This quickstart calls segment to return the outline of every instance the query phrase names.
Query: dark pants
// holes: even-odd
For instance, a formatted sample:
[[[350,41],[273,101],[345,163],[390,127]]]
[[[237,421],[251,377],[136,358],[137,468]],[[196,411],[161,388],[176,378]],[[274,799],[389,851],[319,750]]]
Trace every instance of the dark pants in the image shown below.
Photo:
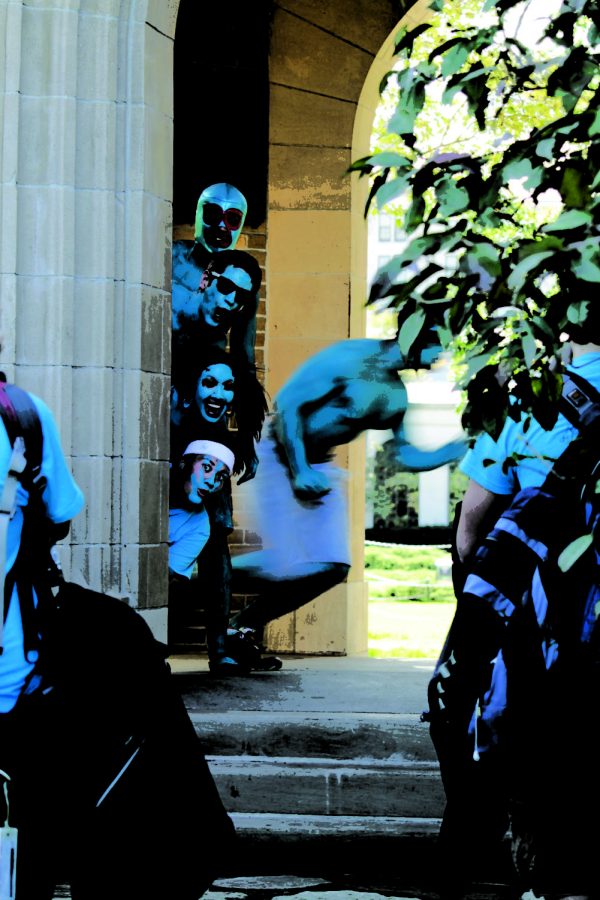
[[[13,712],[0,717],[0,765],[11,777],[10,823],[19,829],[17,892],[18,900],[51,900],[56,882],[69,882],[74,900],[198,900],[231,852],[233,827],[223,807],[191,721],[163,658],[163,648],[155,641],[143,619],[121,601],[68,585],[59,608],[46,623],[46,679],[55,689],[23,698]]]
[[[51,900],[57,882],[70,878],[72,862],[77,858],[76,849],[86,806],[83,790],[76,792],[72,774],[74,744],[71,735],[72,723],[66,720],[56,698],[39,694],[23,699],[12,712],[0,716],[0,766],[11,778],[8,788],[10,805],[9,824],[18,829],[17,874],[17,892],[20,900]]]
[[[228,542],[228,530],[217,524],[211,527],[211,535],[198,560],[198,592],[205,616],[209,661],[217,660],[226,654],[224,647],[231,605],[232,568]]]

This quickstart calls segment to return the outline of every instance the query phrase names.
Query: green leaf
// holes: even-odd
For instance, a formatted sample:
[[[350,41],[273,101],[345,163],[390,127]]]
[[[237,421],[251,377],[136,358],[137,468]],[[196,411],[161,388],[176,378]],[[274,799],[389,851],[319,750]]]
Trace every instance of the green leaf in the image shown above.
[[[567,320],[573,324],[580,324],[586,320],[589,309],[589,301],[581,301],[579,302],[570,304],[567,310]]]
[[[446,179],[437,186],[436,191],[440,207],[440,214],[445,217],[449,217],[457,214],[463,211],[469,207],[469,195],[467,191],[459,186],[454,179]]]
[[[379,187],[375,195],[378,209],[382,209],[393,200],[405,192],[408,187],[408,177],[403,178],[397,178],[391,179]]]
[[[442,63],[441,73],[443,77],[447,77],[457,73],[467,60],[470,52],[470,47],[463,44],[453,48],[446,54]]]
[[[478,243],[469,251],[469,255],[473,255],[481,266],[492,276],[497,276],[501,273],[500,256],[498,248],[489,243]]]
[[[411,52],[415,41],[420,35],[431,28],[430,23],[422,23],[412,29],[401,28],[397,36],[394,50],[394,54],[397,55],[407,50]]]
[[[493,355],[491,352],[486,352],[472,357],[466,360],[466,364],[467,368],[465,373],[461,377],[459,381],[459,386],[464,388],[471,379],[488,365]]]
[[[535,340],[532,334],[528,331],[526,331],[521,340],[525,364],[529,367],[531,367],[539,351]]]
[[[565,167],[560,187],[560,192],[566,207],[580,209],[584,208],[589,204],[590,198],[590,190],[587,181],[587,173],[580,167],[570,166]]]
[[[545,260],[554,255],[552,251],[543,252],[532,254],[519,262],[513,269],[508,278],[508,286],[511,290],[516,291],[520,290],[528,274]]]
[[[572,230],[585,225],[591,224],[593,220],[589,212],[578,209],[570,209],[561,213],[557,219],[544,227],[544,232],[554,232],[566,230]]]
[[[539,253],[546,250],[561,250],[564,245],[564,239],[559,237],[550,236],[545,237],[540,240],[534,240],[527,243],[523,243],[519,249],[518,254],[518,259],[523,259],[535,253]]]
[[[408,355],[413,344],[419,335],[425,322],[425,314],[423,310],[418,309],[405,320],[400,329],[398,340],[400,350],[404,357]]]
[[[577,538],[564,548],[558,558],[558,566],[562,572],[566,572],[574,565],[593,543],[593,534],[585,534]]]
[[[541,167],[534,166],[529,159],[523,158],[512,161],[506,164],[502,170],[503,176],[506,181],[523,179],[523,185],[528,188],[533,189],[539,186],[543,175],[543,171]]]
[[[406,215],[404,225],[405,230],[409,233],[423,223],[426,208],[424,197],[420,195],[413,198],[413,201]]]
[[[406,169],[412,168],[411,162],[404,156],[395,152],[387,151],[374,154],[370,157],[366,158],[366,163],[374,167],[396,167]]]
[[[596,283],[600,282],[600,249],[589,242],[582,247],[578,248],[580,253],[580,260],[573,265],[573,271],[576,276],[584,281],[589,282]]]
[[[372,157],[364,157],[355,161],[348,167],[347,172],[360,171],[361,175],[368,174],[372,171],[372,165],[368,162]]]
[[[554,138],[548,138],[539,142],[536,148],[536,153],[538,157],[551,161],[554,157]]]

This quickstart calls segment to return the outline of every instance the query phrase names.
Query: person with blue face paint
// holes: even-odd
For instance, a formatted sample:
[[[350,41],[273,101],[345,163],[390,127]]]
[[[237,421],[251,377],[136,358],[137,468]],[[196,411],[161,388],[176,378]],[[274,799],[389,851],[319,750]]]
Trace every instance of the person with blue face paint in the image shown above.
[[[247,203],[243,194],[235,187],[226,183],[216,183],[206,188],[200,195],[197,206],[195,222],[195,242],[200,245],[210,254],[227,249],[234,249],[243,227],[247,212]]]
[[[196,404],[201,417],[210,424],[216,424],[222,420],[233,401],[234,395],[235,380],[231,367],[224,363],[213,363],[205,368],[201,373],[197,383],[196,396]]]
[[[228,334],[231,353],[251,373],[255,373],[254,348],[256,329],[255,317],[258,304],[258,294],[261,282],[261,270],[255,259],[246,252],[238,250],[225,250],[210,257],[201,269],[187,265],[173,270],[172,302],[173,356],[189,352],[188,346],[191,341],[202,350],[214,345],[226,349]]]
[[[256,376],[255,355],[256,319],[262,275],[257,261],[249,254],[235,248],[245,220],[247,205],[244,196],[232,185],[220,183],[209,187],[200,195],[196,215],[194,244],[179,240],[173,244],[171,444],[176,453],[191,436],[190,427],[196,421],[226,428],[225,413],[220,406],[225,396],[216,396],[225,386],[201,384],[206,355],[229,347],[231,367],[234,371],[235,391],[239,398],[235,416],[238,433],[240,469],[235,471],[240,483],[253,478],[258,464],[253,439],[259,437],[266,410],[263,388]],[[211,596],[210,607],[228,613],[231,602],[231,563],[227,537],[233,528],[231,492],[229,487],[209,500],[207,507],[211,523],[211,535],[203,554],[203,588]],[[220,640],[222,628],[214,626],[215,640]],[[203,396],[204,392],[213,393],[212,399]]]
[[[188,584],[192,578],[195,565],[210,537],[211,523],[207,505],[209,498],[226,488],[236,467],[235,446],[229,433],[223,431],[218,438],[212,431],[205,431],[202,437],[191,441],[184,450],[180,460],[173,469],[170,482],[169,541],[170,616],[177,615],[189,602]],[[226,672],[237,669],[237,664],[225,654],[224,646],[227,617],[222,609],[214,606],[209,599],[205,607],[210,671]]]
[[[169,544],[169,567],[171,571],[190,580],[194,565],[210,534],[210,526],[205,505],[207,496],[221,490],[230,478],[235,465],[235,454],[228,446],[214,440],[198,439],[190,443],[185,449],[171,484]]]
[[[227,334],[230,330],[230,345],[232,353],[245,363],[250,373],[255,374],[254,348],[256,332],[255,320],[261,277],[260,268],[252,256],[235,248],[243,227],[247,211],[246,200],[239,190],[230,184],[220,183],[207,187],[200,196],[196,211],[194,244],[182,240],[173,242],[172,260],[173,356],[180,352],[178,339],[182,333],[190,332],[196,337],[199,330],[204,347],[215,344],[225,349]]]
[[[199,434],[218,442],[230,442],[229,419],[234,418],[236,426],[236,459],[232,474],[238,475],[245,472],[248,460],[247,442],[239,436],[249,436],[252,458],[255,456],[253,434],[258,438],[266,407],[262,388],[260,397],[249,397],[245,391],[249,382],[241,379],[231,356],[217,348],[213,348],[198,359],[187,360],[187,365],[180,367],[180,395],[173,391],[171,417],[171,459],[180,459],[185,448]],[[189,595],[182,601],[178,600],[180,592],[173,591],[171,606],[180,605],[170,616],[171,640],[177,631],[177,625],[184,625],[189,616],[190,607],[195,603],[205,609],[209,658],[212,662],[222,656],[231,603],[231,588],[232,572],[228,538],[233,528],[233,509],[230,478],[221,490],[203,497],[210,526],[209,535],[197,564],[202,574],[201,592],[196,590],[197,600]]]
[[[346,493],[346,473],[330,461],[336,447],[346,444],[368,429],[392,430],[397,467],[409,471],[427,471],[461,458],[467,447],[462,438],[430,451],[413,446],[404,431],[404,418],[408,405],[406,389],[398,372],[408,367],[396,340],[353,339],[334,343],[302,364],[275,397],[275,411],[257,448],[260,463],[256,479],[248,485],[247,493],[254,517],[253,528],[263,539],[263,549],[233,558],[235,592],[258,594],[258,598],[235,615],[230,622],[231,627],[261,629],[266,623],[305,604],[344,579],[350,566]],[[421,348],[418,368],[427,368],[442,351],[438,343]]]

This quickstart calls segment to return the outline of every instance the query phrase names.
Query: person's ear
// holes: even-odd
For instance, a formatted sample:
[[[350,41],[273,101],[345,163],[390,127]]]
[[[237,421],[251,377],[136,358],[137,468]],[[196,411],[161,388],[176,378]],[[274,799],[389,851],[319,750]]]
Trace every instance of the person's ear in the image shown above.
[[[203,291],[206,289],[210,282],[210,276],[209,271],[205,269],[202,274],[199,285],[198,290]]]

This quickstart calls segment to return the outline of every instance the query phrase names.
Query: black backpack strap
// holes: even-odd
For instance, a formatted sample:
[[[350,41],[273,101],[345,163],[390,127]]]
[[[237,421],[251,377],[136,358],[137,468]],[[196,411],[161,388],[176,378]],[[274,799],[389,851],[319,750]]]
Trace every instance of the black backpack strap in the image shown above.
[[[560,412],[580,431],[585,429],[600,417],[600,393],[585,379],[577,373],[572,371],[565,371],[563,375],[563,389],[559,404]]]

